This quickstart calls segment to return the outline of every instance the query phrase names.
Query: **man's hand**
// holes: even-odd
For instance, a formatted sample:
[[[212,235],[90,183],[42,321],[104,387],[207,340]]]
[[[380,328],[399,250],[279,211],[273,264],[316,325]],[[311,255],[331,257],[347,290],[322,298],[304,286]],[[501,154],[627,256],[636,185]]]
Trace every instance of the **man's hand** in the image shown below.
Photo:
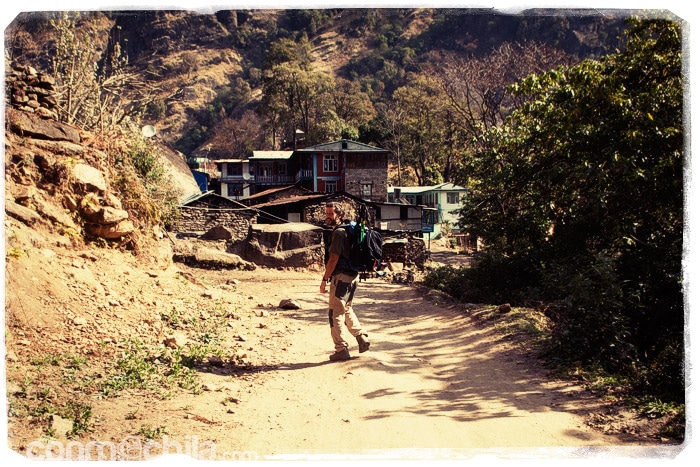
[[[320,287],[320,293],[322,293],[322,294],[326,292],[326,280],[324,279],[323,278]]]

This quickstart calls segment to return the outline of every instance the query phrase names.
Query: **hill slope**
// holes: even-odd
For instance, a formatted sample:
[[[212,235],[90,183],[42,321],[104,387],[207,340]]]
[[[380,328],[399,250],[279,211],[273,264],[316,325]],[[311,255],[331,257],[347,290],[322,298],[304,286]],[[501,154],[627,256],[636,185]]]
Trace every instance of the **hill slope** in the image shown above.
[[[519,15],[498,14],[488,10],[432,9],[350,9],[316,10],[225,10],[206,12],[175,10],[92,12],[77,19],[77,27],[89,29],[98,49],[106,56],[117,42],[129,59],[130,69],[157,86],[157,110],[151,109],[143,122],[155,125],[162,137],[187,153],[193,148],[192,144],[202,145],[207,142],[191,133],[201,131],[202,122],[215,98],[231,91],[238,79],[250,86],[250,97],[241,104],[236,112],[255,107],[261,94],[261,74],[266,67],[266,55],[272,43],[285,38],[296,40],[306,36],[311,46],[312,66],[336,75],[358,79],[367,74],[382,73],[382,67],[401,67],[416,70],[426,58],[448,51],[483,54],[504,41],[537,41],[546,42],[579,57],[599,56],[617,45],[617,38],[627,12],[532,10]],[[48,68],[45,50],[55,39],[47,23],[51,15],[43,12],[32,12],[19,16],[5,33],[10,56],[21,64],[44,70]],[[415,56],[410,62],[401,64],[396,57],[397,53],[405,54],[410,49]],[[380,102],[389,96],[376,95],[376,102]]]

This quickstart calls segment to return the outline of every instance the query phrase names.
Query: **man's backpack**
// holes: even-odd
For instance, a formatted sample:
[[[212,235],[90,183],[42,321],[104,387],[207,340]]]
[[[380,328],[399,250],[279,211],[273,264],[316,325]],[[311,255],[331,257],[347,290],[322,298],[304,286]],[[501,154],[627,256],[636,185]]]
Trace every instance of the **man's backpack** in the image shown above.
[[[346,232],[349,243],[350,257],[348,261],[351,269],[360,273],[360,279],[366,279],[368,274],[375,271],[381,262],[382,256],[383,239],[380,233],[370,228],[363,223],[352,223],[342,225]]]

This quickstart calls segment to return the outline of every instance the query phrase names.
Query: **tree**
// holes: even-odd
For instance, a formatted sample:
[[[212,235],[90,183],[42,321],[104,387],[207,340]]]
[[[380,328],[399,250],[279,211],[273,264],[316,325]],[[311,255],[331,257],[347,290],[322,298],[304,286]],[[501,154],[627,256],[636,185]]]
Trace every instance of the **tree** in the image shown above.
[[[252,110],[248,110],[238,119],[227,117],[217,124],[213,131],[213,136],[210,141],[211,149],[218,154],[226,154],[235,157],[243,158],[249,156],[257,148],[264,147],[264,136],[262,118]]]
[[[160,89],[143,79],[139,74],[126,71],[128,60],[118,41],[113,42],[107,53],[101,55],[91,36],[90,19],[82,19],[83,23],[79,28],[77,24],[81,17],[79,12],[69,13],[65,12],[48,21],[56,38],[50,51],[50,71],[56,83],[56,96],[60,120],[77,126],[85,130],[103,131],[112,126],[122,124],[130,119],[138,120],[150,104],[156,100]]]
[[[329,94],[333,84],[332,78],[327,74],[310,69],[311,57],[311,50],[307,39],[304,35],[300,41],[282,39],[273,43],[266,57],[266,65],[263,78],[263,103],[261,107],[261,113],[266,116],[269,128],[273,136],[273,146],[277,147],[277,137],[296,145],[297,130],[303,131],[307,136],[307,143],[313,144],[308,135],[313,134],[315,125],[322,121],[330,104]]]
[[[572,58],[561,50],[532,41],[523,43],[503,43],[489,54],[482,57],[465,57],[460,54],[450,54],[440,59],[439,66],[433,67],[449,104],[455,113],[455,122],[463,134],[462,140],[469,145],[491,128],[501,126],[508,115],[521,104],[521,96],[513,95],[506,92],[506,87],[531,74],[539,74],[565,64],[572,64]]]
[[[561,353],[586,361],[598,361],[611,368],[630,370],[650,385],[661,356],[669,361],[670,349],[682,349],[683,333],[682,265],[683,221],[683,90],[680,25],[667,19],[630,19],[625,50],[597,61],[587,60],[575,66],[553,70],[537,76],[532,75],[511,88],[516,97],[527,97],[527,102],[510,116],[502,128],[493,128],[460,178],[474,183],[461,211],[461,226],[482,236],[506,262],[528,264],[529,286],[547,301],[557,320],[554,342]],[[682,391],[681,364],[676,360],[673,373],[654,381],[671,387],[677,397]]]
[[[401,154],[403,162],[414,171],[415,176],[420,186],[440,183],[444,180],[442,170],[446,165],[446,145],[444,144],[447,132],[446,124],[449,110],[445,105],[445,98],[435,80],[426,75],[413,74],[409,79],[409,83],[397,89],[392,96],[393,104],[389,106],[394,110],[390,121],[396,145],[397,154]]]
[[[357,128],[363,124],[373,119],[376,113],[368,94],[362,90],[362,87],[359,81],[352,81],[342,78],[336,78],[331,94],[331,102],[336,115],[344,121],[348,125]]]

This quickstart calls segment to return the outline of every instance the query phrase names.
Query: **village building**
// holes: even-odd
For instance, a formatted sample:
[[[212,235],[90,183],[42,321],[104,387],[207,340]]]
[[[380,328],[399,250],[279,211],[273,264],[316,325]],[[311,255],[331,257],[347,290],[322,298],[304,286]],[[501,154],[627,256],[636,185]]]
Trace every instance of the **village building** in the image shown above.
[[[220,159],[214,162],[220,167],[221,196],[240,201],[254,195],[271,189],[293,185],[317,193],[346,192],[360,199],[371,202],[385,202],[388,183],[388,164],[390,151],[349,140],[340,140],[295,150],[277,151],[254,151],[250,157],[237,159]]]
[[[456,211],[462,207],[461,200],[463,196],[467,193],[467,189],[452,183],[443,183],[438,185],[428,186],[418,186],[400,187],[392,186],[388,188],[387,195],[388,201],[392,203],[402,203],[417,206],[423,206],[436,209],[437,213],[437,219],[435,219],[435,228],[431,237],[435,238],[442,234],[457,233],[457,225],[459,217]],[[442,231],[443,227],[449,230],[446,232]]]
[[[283,151],[256,151],[248,158],[219,159],[215,161],[220,174],[218,182],[221,194],[209,191],[182,202],[182,217],[175,222],[172,229],[183,235],[229,236],[233,250],[249,261],[270,265],[272,260],[262,260],[266,256],[273,256],[275,261],[281,261],[280,251],[271,251],[272,238],[297,238],[293,241],[285,240],[284,244],[297,246],[315,241],[317,235],[327,236],[328,230],[325,226],[325,205],[330,202],[338,203],[346,213],[346,221],[356,221],[362,211],[369,226],[381,232],[385,240],[385,255],[387,260],[413,264],[422,264],[426,257],[426,247],[436,226],[436,209],[412,203],[404,198],[397,198],[398,202],[387,200],[389,151],[349,140],[341,140],[300,149]],[[317,252],[311,254],[303,253],[302,258],[316,258]],[[303,247],[313,250],[314,244]],[[291,259],[286,252],[284,258]]]

